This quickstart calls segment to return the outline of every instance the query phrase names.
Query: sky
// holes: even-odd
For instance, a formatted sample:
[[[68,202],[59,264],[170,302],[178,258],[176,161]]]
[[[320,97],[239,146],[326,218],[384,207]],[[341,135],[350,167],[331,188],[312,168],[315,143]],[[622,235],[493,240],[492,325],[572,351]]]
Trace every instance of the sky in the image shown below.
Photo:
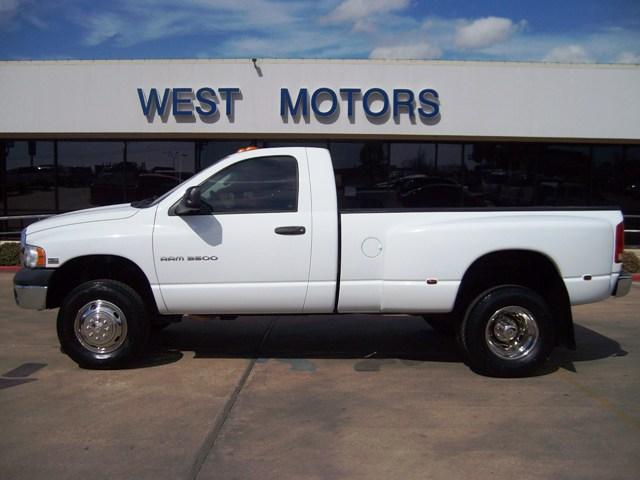
[[[208,58],[361,58],[465,60],[569,62],[576,63],[640,63],[640,0],[340,0],[0,0],[0,60]]]

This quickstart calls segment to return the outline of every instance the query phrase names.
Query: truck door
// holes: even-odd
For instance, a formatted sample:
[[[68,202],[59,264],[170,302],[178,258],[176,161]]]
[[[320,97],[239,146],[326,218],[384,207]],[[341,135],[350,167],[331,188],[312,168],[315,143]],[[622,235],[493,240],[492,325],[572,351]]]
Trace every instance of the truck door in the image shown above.
[[[180,216],[175,215],[171,206],[159,205],[154,231],[154,259],[162,296],[169,312],[178,313],[294,313],[303,311],[308,284],[311,254],[311,204],[308,168],[306,155],[301,148],[299,156],[283,155],[259,156],[243,159],[222,168],[200,184],[201,198],[204,209],[200,213]]]

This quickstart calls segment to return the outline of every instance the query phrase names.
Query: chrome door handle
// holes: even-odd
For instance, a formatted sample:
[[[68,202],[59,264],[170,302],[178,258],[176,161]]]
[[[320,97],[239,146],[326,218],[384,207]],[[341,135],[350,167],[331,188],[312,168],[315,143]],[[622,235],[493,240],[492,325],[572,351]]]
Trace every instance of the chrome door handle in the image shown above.
[[[279,227],[275,228],[275,233],[281,235],[302,235],[306,233],[306,230],[304,226],[281,226],[283,227]]]

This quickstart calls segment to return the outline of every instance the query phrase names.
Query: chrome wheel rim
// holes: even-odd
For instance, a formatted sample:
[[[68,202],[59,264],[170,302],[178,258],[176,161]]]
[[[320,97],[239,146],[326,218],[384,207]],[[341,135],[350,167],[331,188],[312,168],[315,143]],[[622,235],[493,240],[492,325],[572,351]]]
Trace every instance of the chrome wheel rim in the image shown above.
[[[492,353],[503,359],[514,360],[525,358],[531,354],[539,342],[539,330],[533,314],[525,308],[520,306],[506,306],[498,310],[490,317],[485,330],[485,338],[488,346]]]
[[[103,300],[94,300],[82,306],[75,317],[74,328],[75,336],[82,346],[93,353],[100,354],[109,354],[121,347],[125,340],[127,335],[127,321],[126,317],[120,308],[113,303]]]

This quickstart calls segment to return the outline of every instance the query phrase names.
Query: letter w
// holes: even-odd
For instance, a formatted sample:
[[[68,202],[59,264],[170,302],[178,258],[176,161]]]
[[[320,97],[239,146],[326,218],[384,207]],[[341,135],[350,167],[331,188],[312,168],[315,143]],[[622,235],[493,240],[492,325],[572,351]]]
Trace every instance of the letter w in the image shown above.
[[[137,90],[143,114],[151,120],[156,112],[162,117],[165,115],[165,111],[168,104],[171,93],[171,89],[165,88],[161,103],[158,94],[157,89],[155,88],[150,89],[148,100],[145,100],[144,92],[140,87]]]

